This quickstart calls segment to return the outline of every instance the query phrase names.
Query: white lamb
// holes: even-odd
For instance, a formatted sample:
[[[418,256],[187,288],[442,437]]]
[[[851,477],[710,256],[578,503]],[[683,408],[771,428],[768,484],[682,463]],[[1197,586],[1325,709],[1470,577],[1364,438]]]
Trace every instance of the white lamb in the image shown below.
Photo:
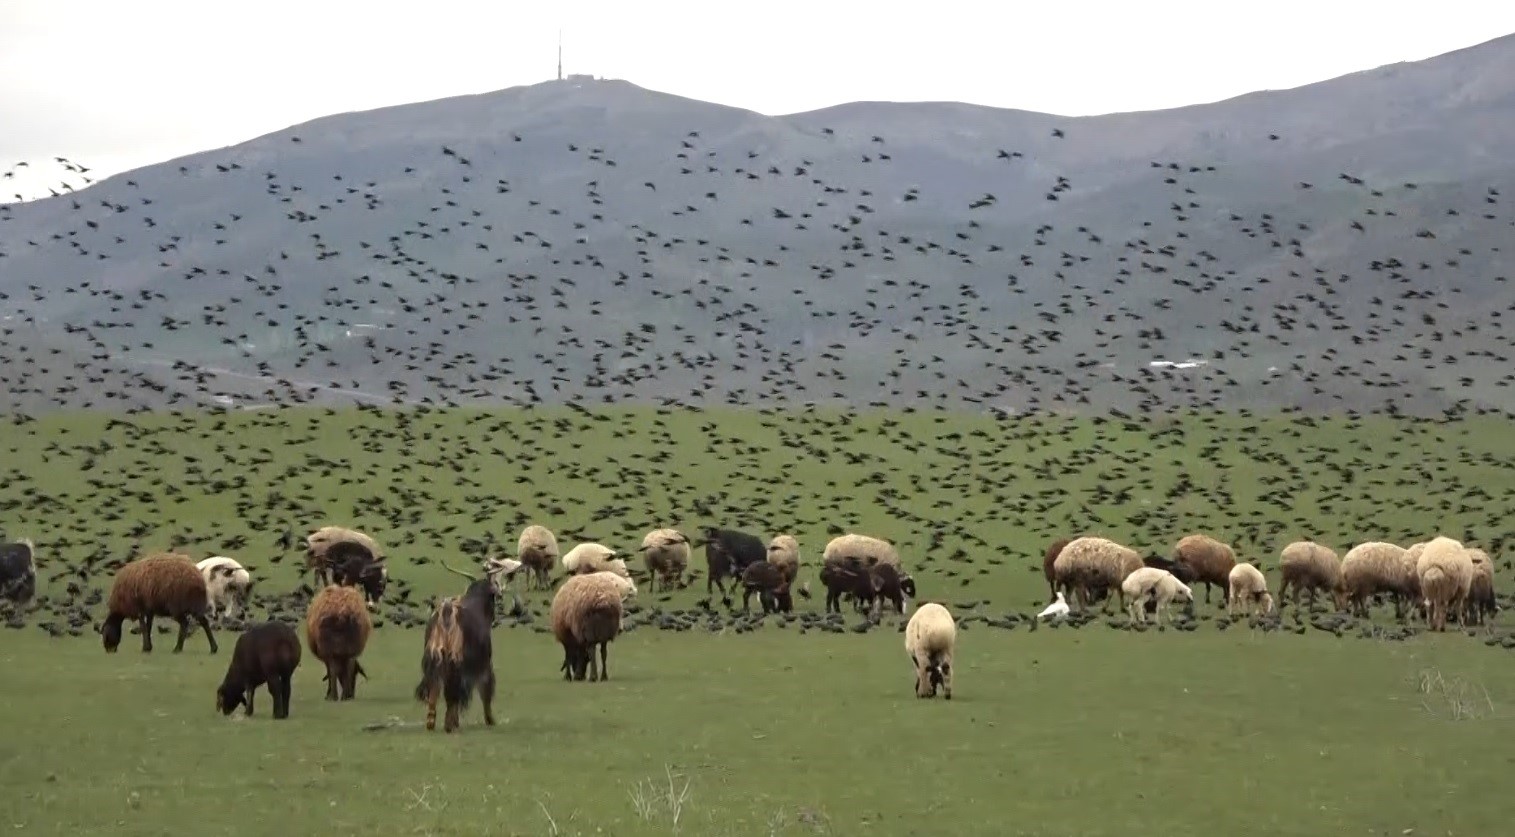
[[[1128,574],[1122,583],[1122,592],[1128,601],[1128,606],[1133,621],[1145,624],[1145,604],[1149,599],[1155,600],[1157,621],[1160,626],[1166,611],[1173,601],[1193,602],[1192,590],[1169,571],[1151,567],[1141,567]]]
[[[252,580],[248,571],[237,560],[222,556],[216,556],[199,561],[196,566],[205,580],[209,602],[209,616],[219,623],[223,617],[235,618],[239,615],[252,587]]]
[[[945,607],[936,603],[926,603],[918,608],[907,624],[905,632],[905,647],[916,672],[915,693],[918,698],[933,698],[939,685],[943,688],[946,701],[952,698],[952,666],[956,632],[955,620]]]

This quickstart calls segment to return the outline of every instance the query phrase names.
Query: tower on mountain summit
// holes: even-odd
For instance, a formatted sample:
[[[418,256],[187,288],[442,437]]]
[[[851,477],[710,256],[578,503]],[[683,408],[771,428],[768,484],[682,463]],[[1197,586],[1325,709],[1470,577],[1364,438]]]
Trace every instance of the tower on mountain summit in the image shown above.
[[[562,33],[560,28],[558,35],[558,50],[557,73],[557,81],[563,81],[562,56]]]

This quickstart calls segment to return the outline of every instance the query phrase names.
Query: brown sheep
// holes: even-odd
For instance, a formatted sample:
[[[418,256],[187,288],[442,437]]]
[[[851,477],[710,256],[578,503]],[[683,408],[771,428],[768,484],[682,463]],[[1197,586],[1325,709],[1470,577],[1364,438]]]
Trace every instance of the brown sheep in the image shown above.
[[[318,592],[311,602],[306,616],[306,637],[311,653],[325,664],[327,672],[327,701],[350,700],[355,697],[356,681],[361,669],[358,660],[365,648],[372,630],[372,623],[363,595],[355,587],[331,585]]]
[[[742,575],[743,594],[742,609],[744,613],[750,612],[750,598],[757,593],[764,613],[777,612],[793,612],[793,600],[790,591],[790,583],[781,566],[768,561],[760,561],[747,566]]]
[[[1074,591],[1080,611],[1085,609],[1093,602],[1093,594],[1099,591],[1114,591],[1119,598],[1122,609],[1125,609],[1125,595],[1121,586],[1128,575],[1143,566],[1142,558],[1133,550],[1106,538],[1086,536],[1074,540],[1061,550],[1054,563],[1054,579],[1060,587]]]
[[[1210,603],[1212,586],[1219,587],[1225,596],[1228,590],[1230,573],[1237,563],[1234,551],[1230,546],[1203,534],[1191,534],[1179,540],[1172,553],[1171,558],[1175,565],[1182,567],[1193,576],[1192,586],[1203,583],[1206,591],[1206,604]]]
[[[204,631],[213,655],[219,650],[206,614],[210,606],[207,585],[196,565],[189,556],[175,553],[163,553],[149,556],[125,565],[115,575],[108,601],[108,616],[100,629],[106,653],[115,653],[120,643],[124,619],[131,618],[139,621],[143,654],[152,652],[152,619],[157,616],[171,617],[181,626],[173,653],[181,653],[193,619]]]
[[[1470,547],[1467,551],[1473,563],[1474,574],[1465,606],[1465,613],[1461,618],[1464,625],[1484,624],[1486,618],[1491,628],[1498,609],[1493,586],[1493,569],[1491,560],[1484,550]]]
[[[630,580],[608,571],[572,575],[560,587],[551,604],[550,619],[554,636],[564,649],[565,658],[560,670],[565,673],[565,680],[584,680],[587,669],[589,682],[608,680],[608,644],[619,635],[623,610],[623,598],[635,591]],[[597,646],[600,652],[600,665],[596,668],[594,652]]]
[[[1043,574],[1049,586],[1049,597],[1055,598],[1058,591],[1053,568],[1057,557],[1067,545],[1077,538],[1064,538],[1053,541],[1045,550],[1043,565]]]

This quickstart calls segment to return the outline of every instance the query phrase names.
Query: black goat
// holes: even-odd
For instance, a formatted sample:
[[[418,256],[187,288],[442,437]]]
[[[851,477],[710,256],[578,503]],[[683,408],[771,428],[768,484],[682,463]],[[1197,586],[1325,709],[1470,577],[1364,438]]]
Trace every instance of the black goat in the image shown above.
[[[434,731],[436,723],[436,705],[439,695],[446,701],[444,731],[449,733],[458,730],[460,711],[466,708],[476,687],[482,704],[485,724],[491,726],[495,723],[492,708],[496,680],[492,664],[492,629],[501,575],[508,576],[523,566],[520,561],[491,559],[485,568],[486,574],[483,580],[443,564],[444,568],[470,579],[471,583],[462,596],[445,599],[438,604],[426,626],[421,666],[422,678],[415,690],[416,699],[427,704],[426,728]]]
[[[324,558],[333,582],[340,585],[361,587],[369,605],[377,604],[385,591],[388,579],[387,569],[383,561],[376,560],[371,552],[360,544],[349,541],[341,541],[329,547]]]
[[[729,596],[724,581],[727,577],[738,581],[748,566],[754,563],[766,560],[767,552],[765,544],[758,537],[739,531],[706,527],[704,545],[707,563],[707,595],[712,592],[712,586],[720,590],[724,600]]]

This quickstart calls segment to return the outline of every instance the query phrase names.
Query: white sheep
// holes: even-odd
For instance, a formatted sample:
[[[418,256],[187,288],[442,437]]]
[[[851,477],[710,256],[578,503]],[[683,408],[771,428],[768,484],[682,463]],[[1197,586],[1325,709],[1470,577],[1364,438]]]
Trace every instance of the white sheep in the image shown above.
[[[1444,631],[1449,613],[1459,613],[1470,591],[1475,572],[1473,561],[1462,543],[1440,535],[1428,542],[1418,556],[1416,571],[1420,590],[1427,606],[1429,628],[1434,631]]]
[[[628,579],[630,575],[625,560],[616,557],[615,551],[599,543],[590,542],[579,544],[562,556],[561,562],[564,569],[569,575],[576,575],[604,571],[609,571]]]
[[[901,564],[897,549],[888,541],[864,535],[848,533],[837,537],[828,542],[823,551],[823,562],[844,561],[849,558],[856,558],[865,566],[871,566],[877,563],[892,563],[898,568]]]
[[[1252,612],[1255,604],[1263,614],[1270,613],[1274,605],[1273,598],[1268,590],[1265,576],[1258,568],[1248,563],[1240,562],[1235,565],[1228,574],[1228,615],[1233,616],[1238,605],[1244,605],[1249,616]]]
[[[1125,606],[1123,582],[1134,571],[1144,566],[1141,557],[1134,550],[1107,539],[1093,536],[1076,538],[1062,549],[1052,564],[1055,585],[1061,589],[1074,591],[1080,610],[1087,608],[1096,591],[1114,590]]]
[[[918,698],[933,698],[939,685],[943,688],[945,700],[951,700],[953,687],[952,667],[956,635],[955,620],[946,607],[932,601],[920,606],[912,616],[906,626],[904,644],[915,671],[915,693]]]
[[[1157,623],[1161,625],[1171,603],[1175,601],[1193,603],[1193,591],[1169,571],[1159,568],[1143,566],[1133,570],[1125,576],[1120,585],[1121,592],[1128,601],[1128,608],[1133,621],[1145,624],[1145,605],[1148,599],[1155,600]]]
[[[236,560],[223,556],[215,556],[200,561],[196,565],[206,583],[209,607],[209,616],[219,623],[223,618],[237,618],[252,588],[252,580],[249,572]]]

